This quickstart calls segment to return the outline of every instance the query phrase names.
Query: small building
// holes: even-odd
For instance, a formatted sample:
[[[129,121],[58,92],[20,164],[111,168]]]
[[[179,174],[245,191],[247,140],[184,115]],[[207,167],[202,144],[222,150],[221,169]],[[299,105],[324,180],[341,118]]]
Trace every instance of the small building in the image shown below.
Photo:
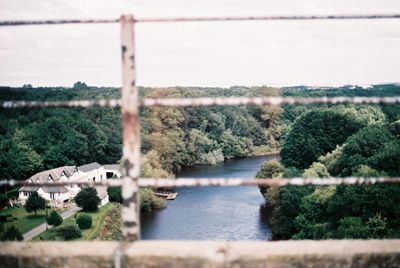
[[[106,179],[106,174],[103,166],[96,162],[94,162],[89,164],[88,164],[77,167],[78,172],[85,174],[85,176],[84,176],[87,180],[88,181],[93,181],[93,182],[97,181],[101,181]]]
[[[26,180],[29,183],[41,183],[64,182],[77,182],[69,186],[62,186],[58,185],[50,186],[23,186],[19,191],[19,199],[23,205],[32,193],[33,192],[37,192],[42,197],[48,201],[52,207],[62,207],[66,201],[67,202],[76,196],[76,195],[82,188],[79,182],[96,181],[101,181],[106,179],[106,173],[104,167],[96,162],[80,166],[64,166],[37,173]],[[95,187],[101,200],[101,206],[108,203],[108,195],[105,187]]]
[[[68,201],[72,194],[76,194],[80,189],[78,185],[64,186],[54,185],[56,186],[24,186],[19,189],[19,199],[23,204],[33,192],[37,192],[40,196],[49,201],[56,206],[62,205],[62,203]],[[63,182],[72,181],[78,176],[79,172],[75,166],[64,166],[53,169],[37,173],[26,180],[26,182],[33,183],[42,183]]]
[[[108,165],[103,165],[106,174],[106,178],[109,179],[114,177],[119,178],[121,178],[122,175],[120,165],[116,164],[106,164]]]

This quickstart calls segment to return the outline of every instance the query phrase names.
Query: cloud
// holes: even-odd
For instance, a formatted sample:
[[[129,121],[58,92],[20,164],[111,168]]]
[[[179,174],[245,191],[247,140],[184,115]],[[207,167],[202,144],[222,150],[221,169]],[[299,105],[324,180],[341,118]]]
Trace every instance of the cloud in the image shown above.
[[[355,21],[248,22],[137,24],[136,36],[137,54],[137,77],[139,85],[160,86],[189,85],[216,86],[274,84],[311,84],[318,85],[355,83],[364,84],[399,81],[398,75],[400,38],[400,20],[359,20]],[[28,82],[37,85],[72,85],[74,81],[82,80],[92,85],[121,85],[119,25],[91,25],[33,26],[0,28],[0,85],[21,85]],[[323,1],[309,0],[296,1],[290,0],[253,1],[227,0],[204,0],[200,1],[172,0],[97,1],[26,0],[22,1],[2,0],[0,4],[0,19],[112,18],[124,13],[133,13],[138,17],[171,16],[190,16],[292,14],[400,13],[400,2],[393,0],[327,0]]]

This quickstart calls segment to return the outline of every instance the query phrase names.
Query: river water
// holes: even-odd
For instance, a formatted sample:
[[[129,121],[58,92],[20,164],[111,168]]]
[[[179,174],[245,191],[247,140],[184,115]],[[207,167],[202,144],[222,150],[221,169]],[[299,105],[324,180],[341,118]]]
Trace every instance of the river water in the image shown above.
[[[174,189],[179,194],[175,200],[169,201],[166,209],[141,214],[141,231],[142,239],[165,240],[270,240],[272,234],[265,220],[266,216],[263,207],[264,201],[257,186],[219,187],[187,187]],[[208,166],[196,166],[184,169],[177,177],[245,177],[254,178],[262,162],[278,156],[258,156],[226,161],[220,165]]]

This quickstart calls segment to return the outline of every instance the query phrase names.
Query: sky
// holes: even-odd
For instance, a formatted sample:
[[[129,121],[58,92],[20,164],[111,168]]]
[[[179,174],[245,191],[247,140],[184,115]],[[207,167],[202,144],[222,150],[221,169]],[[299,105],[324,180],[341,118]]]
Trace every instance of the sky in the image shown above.
[[[262,85],[281,86],[298,85],[331,86],[350,84],[364,85],[396,82],[400,82],[400,19],[381,20],[309,21],[221,22],[170,23],[166,24],[140,24],[136,25],[137,84],[143,86],[255,86]],[[60,25],[0,27],[0,85],[19,86],[30,83],[34,86],[72,86],[75,81],[82,81],[94,86],[121,86],[120,37],[119,24],[97,24],[93,25]],[[132,0],[128,1],[116,0],[69,0],[0,0],[0,20],[25,20],[93,18],[117,18],[122,14],[133,14],[138,18],[151,17],[241,15],[286,15],[400,13],[400,0],[219,0]]]

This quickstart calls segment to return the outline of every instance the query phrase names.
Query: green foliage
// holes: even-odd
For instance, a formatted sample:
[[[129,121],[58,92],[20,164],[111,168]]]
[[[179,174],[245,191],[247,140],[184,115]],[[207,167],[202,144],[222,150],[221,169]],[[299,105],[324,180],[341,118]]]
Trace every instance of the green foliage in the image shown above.
[[[353,173],[353,176],[358,177],[368,178],[373,177],[384,177],[388,175],[384,172],[378,172],[377,170],[373,169],[366,165],[360,165],[357,170]]]
[[[289,239],[298,232],[294,223],[295,218],[297,217],[302,203],[302,198],[313,192],[313,187],[282,187],[277,189],[278,192],[275,196],[274,202],[265,204],[272,204],[269,208],[271,212],[270,220],[269,220],[274,239]]]
[[[6,194],[0,194],[0,205],[3,204],[8,201],[8,198]]]
[[[339,225],[337,235],[338,238],[349,239],[379,239],[386,238],[389,233],[387,226],[387,219],[382,217],[380,214],[376,214],[373,218],[369,218],[367,222],[363,222],[361,217],[346,217],[339,221]]]
[[[33,150],[25,140],[25,135],[23,131],[16,129],[13,135],[8,135],[1,139],[0,140],[0,165],[2,168],[2,176],[7,179],[25,179],[27,174],[31,174],[40,170],[43,166],[42,160],[38,154]]]
[[[97,194],[97,190],[95,188],[91,187],[86,187],[88,188],[83,188],[75,197],[74,199],[76,204],[80,207],[81,207],[83,211],[94,211],[98,209],[98,205],[100,204],[100,199]]]
[[[282,177],[283,169],[283,167],[278,160],[270,160],[269,161],[265,161],[261,166],[259,171],[257,172],[256,177],[257,178],[278,178]],[[260,192],[264,197],[268,188],[268,187],[263,186],[259,186]]]
[[[253,147],[251,140],[233,135],[231,130],[227,130],[222,133],[222,134],[220,138],[220,142],[222,149],[223,154],[226,159],[228,159],[242,157],[249,155],[252,151],[252,145]]]
[[[90,215],[83,213],[79,213],[77,217],[76,218],[76,223],[79,227],[81,229],[88,229],[92,227],[92,217]]]
[[[1,240],[4,241],[8,240],[9,241],[21,241],[23,240],[23,236],[19,230],[14,226],[12,225],[5,231],[1,237]]]
[[[340,175],[345,176],[352,175],[355,170],[359,168],[360,165],[366,165],[379,171],[383,171],[392,176],[400,175],[400,167],[399,163],[400,155],[400,140],[395,137],[388,129],[386,126],[370,126],[361,130],[347,140],[340,157],[337,162],[336,167],[337,170],[341,170]]]
[[[154,209],[159,209],[163,208],[167,205],[166,204],[165,200],[159,197],[155,196],[153,190],[149,188],[141,188],[140,191],[140,209],[143,211],[151,211]]]
[[[298,169],[294,167],[287,167],[289,168],[284,168],[283,175],[284,178],[288,178],[301,177],[302,175],[302,170]]]
[[[52,211],[49,216],[47,220],[47,223],[54,226],[60,226],[63,221],[62,217],[55,211]]]
[[[13,189],[8,191],[7,194],[8,198],[14,199],[18,198],[19,194],[19,188],[15,188]]]
[[[147,177],[160,178],[164,178],[171,177],[172,175],[162,168],[160,161],[160,157],[157,151],[153,150],[152,150],[142,157],[141,164],[141,174],[140,176],[145,178]]]
[[[285,138],[282,144],[281,155],[282,163],[286,166],[293,166],[299,168],[306,168],[319,158],[318,157],[332,151],[338,144],[342,144],[346,139],[349,136],[357,132],[362,126],[362,124],[352,117],[344,113],[331,109],[326,109],[322,110],[313,110],[306,113],[296,120],[287,136]]]
[[[114,187],[110,186],[107,188],[107,192],[109,197],[109,201],[112,202],[117,202],[122,204],[122,188],[119,186]]]
[[[111,208],[107,216],[102,224],[98,239],[101,240],[110,241],[118,241],[123,239],[122,230],[121,210],[121,206],[119,205]]]
[[[57,228],[57,235],[63,239],[64,240],[72,240],[78,238],[80,238],[82,235],[81,231],[77,225],[64,225],[66,226],[61,226]]]
[[[88,89],[88,85],[87,87],[86,83],[78,81],[75,83],[74,82],[73,89],[82,90]]]
[[[26,201],[25,208],[28,213],[34,212],[36,216],[38,210],[46,209],[45,208],[46,202],[43,198],[39,196],[37,192],[32,192]]]
[[[324,164],[318,163],[319,162],[314,162],[310,167],[310,168],[304,170],[303,175],[303,177],[308,178],[315,177],[324,178],[329,177],[329,174],[327,169]]]

